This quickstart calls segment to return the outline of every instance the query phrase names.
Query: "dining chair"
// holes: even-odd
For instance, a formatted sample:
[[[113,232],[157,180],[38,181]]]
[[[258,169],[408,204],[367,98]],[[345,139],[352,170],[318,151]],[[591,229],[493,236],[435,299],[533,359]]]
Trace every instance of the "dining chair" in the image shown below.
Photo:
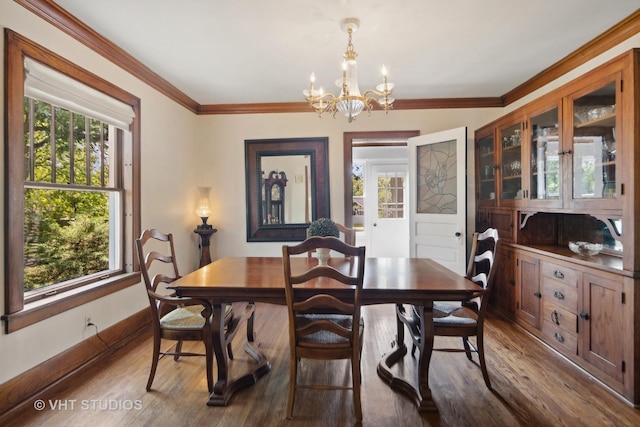
[[[190,298],[181,298],[170,292],[164,287],[181,277],[178,270],[172,233],[166,234],[154,229],[144,230],[136,242],[137,252],[144,284],[146,288],[151,310],[153,329],[153,357],[146,390],[150,392],[160,357],[173,354],[175,362],[182,356],[205,356],[208,391],[213,392],[213,348],[212,321],[213,309],[211,303],[206,300]],[[206,353],[182,352],[182,341],[203,341]],[[160,351],[162,339],[177,341],[173,351]],[[225,311],[225,326],[233,320],[232,305],[227,305]],[[233,359],[230,340],[227,344],[228,356]]]
[[[434,348],[433,351],[465,352],[468,359],[472,361],[472,352],[477,352],[485,385],[490,389],[491,385],[485,362],[483,331],[485,315],[496,265],[499,239],[497,229],[489,228],[481,233],[475,232],[473,236],[471,255],[465,277],[478,284],[478,291],[471,299],[460,302],[434,302],[433,311],[434,336],[462,337],[463,348]],[[397,304],[397,318],[407,326],[413,343],[412,350],[412,356],[420,345],[421,333],[421,314],[417,307],[411,305],[408,310],[401,304]],[[472,336],[476,337],[476,348],[468,339]]]
[[[361,309],[361,293],[363,284],[365,255],[365,247],[356,247],[349,245],[334,237],[316,237],[307,239],[298,245],[282,247],[285,289],[289,321],[289,339],[290,351],[289,388],[287,408],[287,419],[292,418],[296,390],[300,388],[352,390],[355,414],[358,421],[362,420],[360,392],[361,381],[360,362],[364,324],[360,315]],[[328,360],[351,359],[351,387],[334,384],[298,384],[298,366],[301,358]],[[316,265],[295,271],[292,267],[292,255],[297,255],[319,248],[328,248],[345,256],[336,258],[327,265]],[[325,288],[344,288],[339,297],[327,294]],[[313,287],[296,286],[313,281]]]

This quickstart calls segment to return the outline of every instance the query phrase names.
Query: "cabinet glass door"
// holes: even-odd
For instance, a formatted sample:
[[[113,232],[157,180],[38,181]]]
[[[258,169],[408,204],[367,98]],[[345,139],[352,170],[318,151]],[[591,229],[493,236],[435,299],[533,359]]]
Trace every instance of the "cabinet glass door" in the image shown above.
[[[556,107],[531,118],[530,123],[531,134],[529,141],[531,142],[530,159],[530,200],[560,199],[561,195],[560,188],[561,188],[560,175],[561,160],[559,154],[561,143],[560,145],[558,118],[558,108]]]
[[[616,199],[616,80],[606,85],[573,100],[573,184],[572,195],[573,199]]]
[[[495,198],[496,185],[495,178],[495,162],[494,139],[493,134],[479,139],[478,143],[479,157],[479,200],[494,200]]]
[[[521,124],[517,124],[501,130],[502,157],[501,162],[501,199],[505,200],[522,199],[522,159],[521,155],[522,151],[521,146]]]

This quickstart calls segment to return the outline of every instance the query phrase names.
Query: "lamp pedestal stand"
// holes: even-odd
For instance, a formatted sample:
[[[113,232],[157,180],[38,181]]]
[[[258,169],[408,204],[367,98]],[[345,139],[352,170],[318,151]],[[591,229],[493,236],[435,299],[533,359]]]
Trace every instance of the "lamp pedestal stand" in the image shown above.
[[[218,230],[209,226],[211,228],[205,228],[198,226],[194,231],[194,233],[199,234],[201,239],[201,256],[200,261],[199,268],[211,263],[210,248],[210,237]]]

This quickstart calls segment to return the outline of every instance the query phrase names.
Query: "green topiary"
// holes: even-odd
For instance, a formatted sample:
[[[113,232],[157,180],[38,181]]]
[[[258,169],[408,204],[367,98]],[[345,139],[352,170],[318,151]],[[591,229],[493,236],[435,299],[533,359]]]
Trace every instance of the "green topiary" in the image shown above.
[[[311,223],[308,229],[308,237],[319,236],[324,237],[328,236],[339,237],[339,230],[335,222],[328,218],[319,218]]]

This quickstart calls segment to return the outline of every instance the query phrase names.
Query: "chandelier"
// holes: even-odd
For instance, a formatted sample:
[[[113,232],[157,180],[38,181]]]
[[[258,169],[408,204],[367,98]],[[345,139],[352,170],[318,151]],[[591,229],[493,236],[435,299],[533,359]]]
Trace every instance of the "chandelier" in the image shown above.
[[[358,85],[356,54],[352,42],[352,34],[359,28],[359,20],[355,18],[347,18],[342,21],[341,28],[348,33],[348,42],[346,51],[343,55],[342,77],[336,80],[336,84],[341,90],[340,95],[336,97],[333,93],[325,93],[322,87],[314,89],[315,73],[310,74],[310,89],[302,91],[309,104],[319,115],[325,112],[333,113],[334,117],[338,111],[345,115],[351,123],[365,108],[369,113],[373,107],[372,102],[377,102],[387,113],[394,101],[390,96],[395,85],[387,81],[387,71],[384,65],[382,67],[383,83],[376,86],[376,90],[370,89],[361,94]]]

